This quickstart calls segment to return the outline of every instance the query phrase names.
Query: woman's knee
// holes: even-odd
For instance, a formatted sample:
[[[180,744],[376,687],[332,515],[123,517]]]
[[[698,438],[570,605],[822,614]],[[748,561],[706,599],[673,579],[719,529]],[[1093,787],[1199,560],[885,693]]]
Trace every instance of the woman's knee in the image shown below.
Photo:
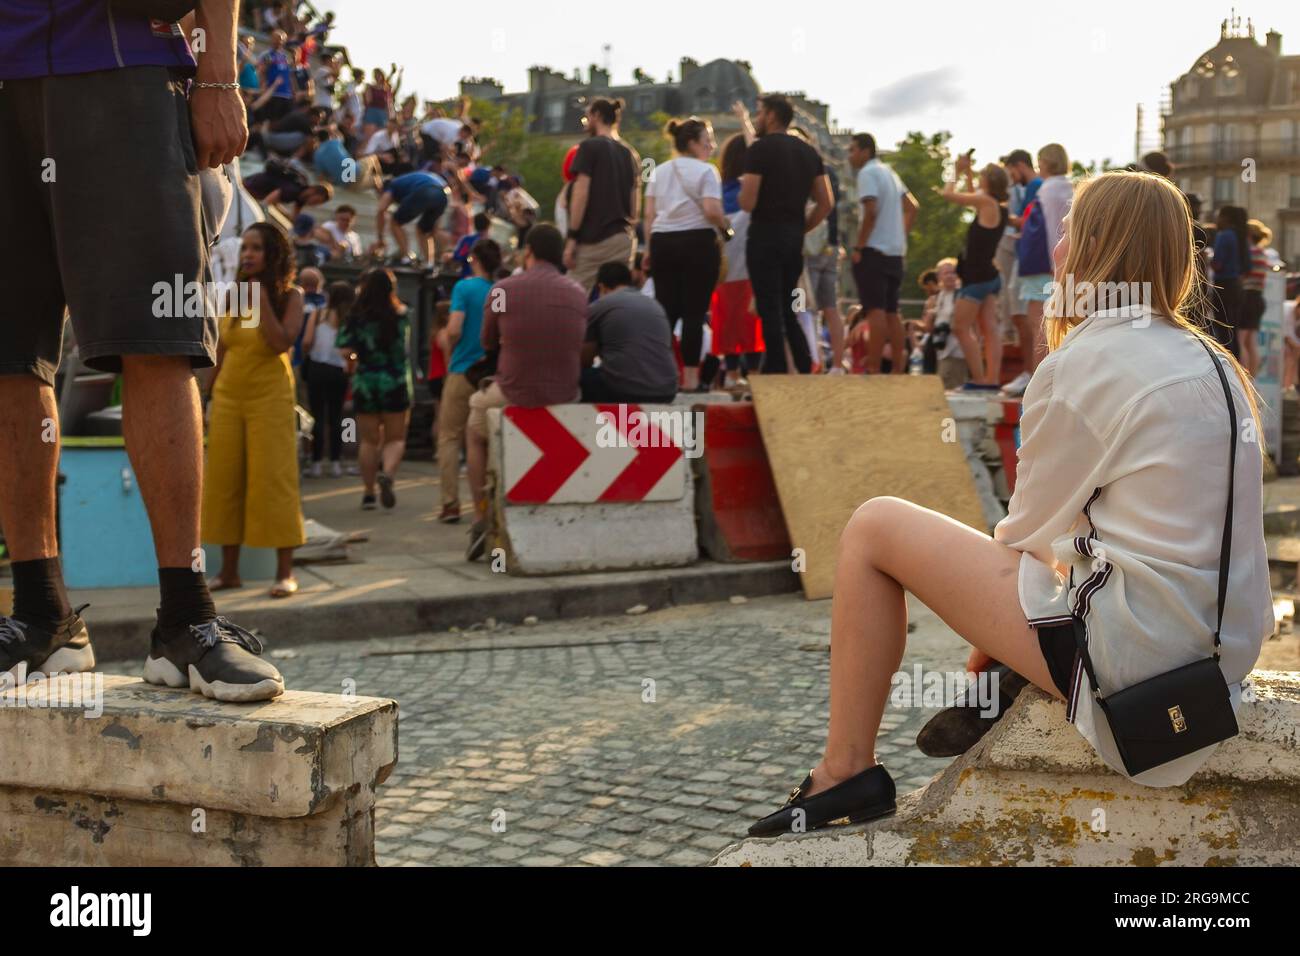
[[[896,527],[904,511],[910,507],[909,503],[900,498],[889,496],[877,496],[866,501],[855,510],[848,523],[842,536],[842,546],[857,548],[878,547],[886,543],[888,537]]]

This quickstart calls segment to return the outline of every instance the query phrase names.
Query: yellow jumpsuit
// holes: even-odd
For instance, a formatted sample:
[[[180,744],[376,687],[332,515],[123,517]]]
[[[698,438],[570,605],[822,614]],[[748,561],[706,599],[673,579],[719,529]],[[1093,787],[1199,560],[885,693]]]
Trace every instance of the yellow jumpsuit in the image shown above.
[[[256,327],[246,328],[239,321],[227,316],[220,325],[224,357],[212,394],[202,510],[202,541],[215,545],[241,545],[266,548],[288,548],[303,545],[305,538],[300,502],[294,379],[289,353],[273,353]]]

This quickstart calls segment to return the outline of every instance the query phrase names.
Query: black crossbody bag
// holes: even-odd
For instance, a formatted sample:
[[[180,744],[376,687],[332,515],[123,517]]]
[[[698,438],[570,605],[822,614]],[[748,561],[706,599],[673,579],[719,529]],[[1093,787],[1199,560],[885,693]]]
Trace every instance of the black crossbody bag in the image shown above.
[[[1219,664],[1221,642],[1220,638],[1230,562],[1237,428],[1235,404],[1222,365],[1209,346],[1202,343],[1210,354],[1227,399],[1230,419],[1229,487],[1219,566],[1217,608],[1213,656],[1156,676],[1103,697],[1088,651],[1083,622],[1076,614],[1073,618],[1074,635],[1094,696],[1106,718],[1128,775],[1135,775],[1237,735],[1239,731],[1226,682]]]

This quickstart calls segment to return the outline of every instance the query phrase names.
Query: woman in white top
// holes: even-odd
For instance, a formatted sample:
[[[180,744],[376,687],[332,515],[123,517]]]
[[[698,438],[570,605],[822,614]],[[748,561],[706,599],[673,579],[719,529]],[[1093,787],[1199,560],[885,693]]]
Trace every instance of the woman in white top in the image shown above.
[[[685,371],[685,388],[691,390],[698,387],[703,331],[720,268],[719,232],[730,228],[723,210],[721,182],[717,169],[707,161],[714,151],[715,143],[711,124],[696,117],[669,121],[664,132],[672,140],[676,156],[655,169],[646,188],[644,210],[649,236],[649,263],[643,257],[643,267],[653,273],[655,297],[666,311],[670,327],[682,322],[680,347]]]
[[[312,462],[307,476],[315,478],[321,477],[323,457],[328,435],[332,477],[341,477],[342,427],[343,406],[348,383],[346,361],[335,345],[340,325],[355,300],[355,290],[349,282],[339,281],[329,285],[327,305],[312,312],[304,333],[302,347],[309,359],[306,363],[306,379],[311,413],[314,419]]]
[[[1192,225],[1185,200],[1171,182],[1147,173],[1114,172],[1080,186],[1053,257],[1058,284],[1044,323],[1049,353],[1037,369],[1024,396],[1017,482],[1008,515],[989,537],[935,512],[895,498],[873,498],[857,510],[841,535],[832,612],[830,729],[823,759],[783,808],[753,825],[751,835],[787,832],[796,818],[810,828],[844,816],[859,821],[894,812],[894,783],[875,757],[876,736],[907,637],[905,591],[909,590],[974,647],[966,668],[980,672],[996,659],[1068,704],[1068,717],[1110,767],[1125,774],[1107,723],[1075,661],[1070,615],[1080,614],[1100,687],[1106,695],[1211,655],[1214,648],[1218,571],[1229,489],[1228,439],[1235,438],[1234,517],[1220,664],[1234,709],[1240,704],[1242,684],[1273,625],[1269,576],[1262,524],[1262,455],[1254,395],[1237,361],[1187,318],[1196,294]],[[1183,784],[1217,747],[1212,745],[1131,777],[1137,783],[1160,786]],[[1141,304],[1118,309],[1110,296],[1097,308],[1082,293],[1105,283],[1137,283]],[[1227,401],[1214,360],[1230,379],[1238,426],[1231,435]]]

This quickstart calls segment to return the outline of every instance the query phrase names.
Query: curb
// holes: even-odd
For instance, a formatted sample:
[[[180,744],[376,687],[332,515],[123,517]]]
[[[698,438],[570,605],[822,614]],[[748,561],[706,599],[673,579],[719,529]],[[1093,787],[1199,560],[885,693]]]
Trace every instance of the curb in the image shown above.
[[[400,597],[314,605],[279,602],[273,607],[256,607],[231,613],[240,625],[263,634],[269,647],[280,648],[314,642],[393,637],[467,626],[492,616],[502,623],[521,623],[526,616],[548,621],[619,614],[638,604],[652,611],[670,606],[725,601],[732,596],[759,597],[799,591],[799,580],[788,561],[735,564],[701,563],[689,568],[649,571],[630,578],[626,572],[613,573],[610,581],[591,580],[599,575],[584,575],[581,582],[565,583],[563,578],[527,579],[529,586],[468,592],[451,597]],[[147,614],[95,622],[92,611],[89,622],[97,660],[104,662],[143,658],[155,619],[151,609]],[[555,582],[551,587],[537,588],[537,580]]]

